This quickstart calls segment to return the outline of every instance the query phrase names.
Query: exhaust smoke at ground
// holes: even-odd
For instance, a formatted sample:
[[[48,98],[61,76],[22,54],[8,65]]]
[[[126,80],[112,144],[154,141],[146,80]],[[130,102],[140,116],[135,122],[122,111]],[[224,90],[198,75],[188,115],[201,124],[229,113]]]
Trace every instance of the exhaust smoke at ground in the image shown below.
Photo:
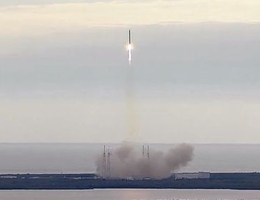
[[[99,175],[106,178],[128,178],[130,177],[140,179],[148,177],[154,179],[158,179],[170,177],[172,173],[177,171],[182,167],[187,166],[193,157],[193,147],[188,144],[182,144],[178,145],[174,148],[170,149],[166,152],[156,151],[151,149],[147,153],[147,146],[144,153],[141,148],[139,152],[137,152],[133,145],[127,143],[123,143],[119,148],[115,149],[108,154],[110,154],[109,158],[102,155],[98,156],[96,161],[97,173]]]

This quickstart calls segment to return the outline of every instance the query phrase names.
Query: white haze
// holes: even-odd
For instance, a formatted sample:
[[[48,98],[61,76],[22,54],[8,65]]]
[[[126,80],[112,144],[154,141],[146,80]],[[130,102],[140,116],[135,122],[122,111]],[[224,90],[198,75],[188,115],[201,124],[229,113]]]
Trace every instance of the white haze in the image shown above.
[[[103,144],[87,144],[81,143],[83,144],[0,144],[0,157],[1,161],[0,170],[0,174],[17,173],[92,173],[96,172],[95,160],[103,151]],[[194,147],[194,156],[192,161],[185,167],[180,168],[177,172],[196,172],[200,171],[221,172],[255,172],[260,171],[260,161],[259,159],[260,145],[236,145],[220,144],[216,145],[196,144],[192,144]],[[150,144],[150,151],[151,153],[159,151],[166,153],[171,148],[177,147],[173,144]],[[110,147],[111,152],[119,147],[119,144],[105,144]],[[142,154],[142,147],[140,144],[135,147],[137,154]]]
[[[144,178],[148,177],[158,179],[170,177],[172,173],[177,171],[182,167],[187,166],[193,157],[193,147],[188,144],[181,144],[175,147],[170,149],[166,152],[158,151],[148,151],[148,146],[143,153],[141,148],[139,152],[135,152],[134,146],[128,143],[124,143],[112,152],[108,152],[112,155],[108,156],[107,151],[105,158],[103,154],[97,157],[96,166],[97,164],[97,173],[103,177],[120,178],[126,178],[130,177],[135,178]]]

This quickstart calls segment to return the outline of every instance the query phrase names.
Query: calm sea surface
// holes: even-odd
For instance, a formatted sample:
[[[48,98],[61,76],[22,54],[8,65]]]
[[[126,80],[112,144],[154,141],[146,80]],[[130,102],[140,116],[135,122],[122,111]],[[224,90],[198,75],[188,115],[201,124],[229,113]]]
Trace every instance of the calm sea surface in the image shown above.
[[[225,190],[138,190],[95,190],[73,191],[0,191],[0,199],[3,200],[189,200],[235,200],[253,200],[260,199],[260,191],[247,191]]]

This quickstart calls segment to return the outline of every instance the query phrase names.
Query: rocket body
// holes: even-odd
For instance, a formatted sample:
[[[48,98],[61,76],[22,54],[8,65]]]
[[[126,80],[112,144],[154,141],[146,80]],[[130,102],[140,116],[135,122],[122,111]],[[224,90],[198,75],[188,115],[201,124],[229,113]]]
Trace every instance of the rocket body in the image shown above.
[[[131,30],[129,30],[129,40],[128,44],[131,44]]]

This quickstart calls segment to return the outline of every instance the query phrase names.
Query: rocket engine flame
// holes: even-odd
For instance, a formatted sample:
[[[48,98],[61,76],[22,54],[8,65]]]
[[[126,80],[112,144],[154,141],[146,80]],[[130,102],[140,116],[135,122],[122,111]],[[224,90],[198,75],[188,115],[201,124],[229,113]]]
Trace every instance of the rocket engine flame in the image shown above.
[[[128,44],[127,46],[127,50],[130,51],[134,48],[133,47],[132,44]]]

